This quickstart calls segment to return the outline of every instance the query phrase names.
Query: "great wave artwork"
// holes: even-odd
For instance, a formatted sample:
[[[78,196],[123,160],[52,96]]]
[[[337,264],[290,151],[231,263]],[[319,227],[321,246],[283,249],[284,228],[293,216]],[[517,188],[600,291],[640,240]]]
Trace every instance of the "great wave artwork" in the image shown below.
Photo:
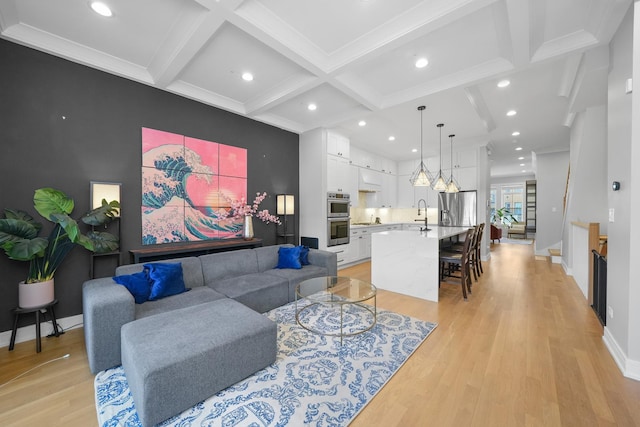
[[[247,184],[247,150],[241,148],[148,128],[142,128],[142,245],[148,245],[186,241],[236,238],[242,235],[242,219],[228,215],[233,201],[246,200]]]

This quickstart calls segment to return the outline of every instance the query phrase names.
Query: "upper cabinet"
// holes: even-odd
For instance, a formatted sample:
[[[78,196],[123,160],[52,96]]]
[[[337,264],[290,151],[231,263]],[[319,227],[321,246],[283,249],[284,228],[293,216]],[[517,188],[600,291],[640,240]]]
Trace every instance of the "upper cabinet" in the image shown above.
[[[352,168],[348,159],[342,158],[338,156],[329,155],[327,159],[327,191],[332,192],[349,193],[352,197],[357,195],[357,176],[355,181],[351,172]]]
[[[351,163],[356,166],[368,169],[376,170],[380,171],[380,158],[376,155],[363,150],[356,147],[352,147],[351,159]]]
[[[350,158],[350,142],[348,138],[336,133],[331,131],[327,131],[327,154],[342,157],[348,159]]]

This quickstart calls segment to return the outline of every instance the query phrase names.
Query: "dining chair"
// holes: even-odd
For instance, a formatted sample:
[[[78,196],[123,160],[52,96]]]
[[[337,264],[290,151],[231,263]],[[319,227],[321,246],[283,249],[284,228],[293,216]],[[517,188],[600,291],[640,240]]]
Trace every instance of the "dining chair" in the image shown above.
[[[458,252],[454,252],[443,250],[439,254],[440,270],[440,280],[443,281],[445,277],[450,277],[460,279],[460,283],[464,299],[467,300],[467,293],[471,294],[471,282],[470,254],[473,250],[472,246],[473,236],[476,228],[469,228],[466,233],[462,251]],[[455,275],[454,272],[459,272],[459,275]],[[445,271],[448,274],[445,276]]]

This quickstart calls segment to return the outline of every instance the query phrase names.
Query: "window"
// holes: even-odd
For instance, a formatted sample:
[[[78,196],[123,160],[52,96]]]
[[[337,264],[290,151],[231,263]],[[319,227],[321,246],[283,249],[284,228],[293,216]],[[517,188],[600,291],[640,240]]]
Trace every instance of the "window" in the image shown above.
[[[522,184],[493,185],[490,191],[490,218],[493,218],[497,209],[505,207],[518,222],[525,222],[525,217],[524,206],[525,198],[524,183]]]

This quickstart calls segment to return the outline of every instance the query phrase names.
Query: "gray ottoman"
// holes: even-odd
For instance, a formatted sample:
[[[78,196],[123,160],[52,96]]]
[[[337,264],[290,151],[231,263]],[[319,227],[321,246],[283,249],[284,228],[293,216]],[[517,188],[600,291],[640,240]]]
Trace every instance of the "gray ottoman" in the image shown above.
[[[122,363],[142,426],[152,426],[185,410],[223,389],[232,385],[274,362],[277,348],[277,325],[264,316],[231,299],[223,299],[143,318],[123,325],[121,331]]]

